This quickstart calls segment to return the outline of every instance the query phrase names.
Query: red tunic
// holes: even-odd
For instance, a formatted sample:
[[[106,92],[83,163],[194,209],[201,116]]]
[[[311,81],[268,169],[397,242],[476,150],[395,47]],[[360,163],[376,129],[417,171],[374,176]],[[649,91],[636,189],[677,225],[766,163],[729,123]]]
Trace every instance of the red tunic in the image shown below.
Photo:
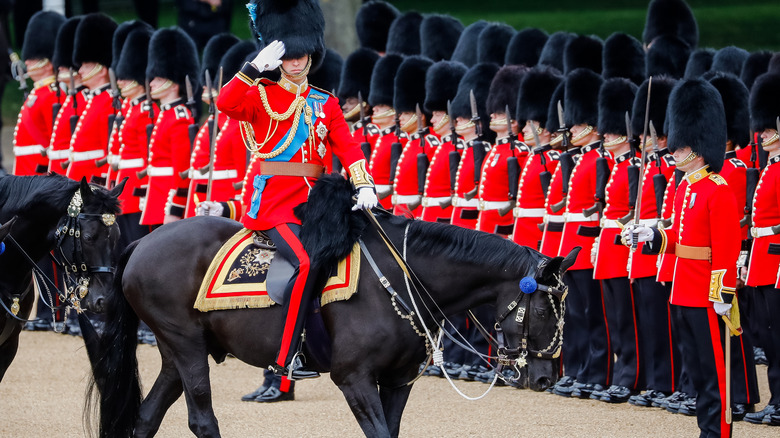
[[[149,146],[149,151],[147,171],[148,177],[148,186],[141,219],[141,225],[155,225],[162,224],[166,214],[183,217],[187,189],[189,185],[189,179],[181,176],[184,171],[188,170],[190,151],[188,128],[193,122],[189,109],[184,105],[183,98],[161,106],[156,119]]]
[[[736,152],[730,150],[726,155],[723,165],[723,167],[719,173],[726,181],[734,194],[738,213],[740,217],[744,216],[744,209],[746,202],[746,177],[747,165],[736,157]],[[741,227],[741,239],[745,241],[748,237],[749,226]]]
[[[368,165],[368,170],[374,179],[374,181],[381,206],[388,210],[393,210],[392,197],[392,183],[390,180],[391,156],[391,144],[399,142],[404,146],[408,140],[406,133],[401,133],[400,141],[396,135],[394,127],[388,127],[381,131],[381,133],[376,139]],[[381,196],[386,193],[386,198]]]
[[[119,161],[115,179],[117,183],[126,177],[128,178],[123,191],[119,196],[122,203],[123,214],[136,213],[141,211],[139,201],[145,195],[144,191],[148,183],[148,175],[141,180],[136,173],[146,168],[148,156],[146,127],[151,121],[149,114],[149,104],[145,96],[131,100],[124,120],[119,130],[118,137],[120,146],[118,151]],[[155,105],[155,114],[159,113]]]
[[[418,154],[425,153],[428,157],[429,163],[433,158],[434,152],[440,144],[439,139],[434,135],[427,134],[423,139],[421,144],[419,133],[414,133],[404,147],[400,156],[396,167],[395,178],[393,182],[393,213],[397,215],[410,215],[417,218],[422,214],[421,196],[419,190]],[[414,210],[409,210],[409,204],[418,204]]]
[[[73,95],[68,95],[63,102],[62,106],[55,119],[51,137],[48,146],[49,172],[65,175],[67,171],[62,167],[62,163],[68,160],[70,151],[70,141],[72,136],[70,120],[72,116],[80,116],[84,110],[86,103],[86,96],[90,91],[82,86],[77,89],[75,96],[77,107],[73,109]]]
[[[484,232],[510,235],[509,228],[514,224],[514,218],[510,209],[502,216],[498,210],[505,209],[510,205],[508,166],[507,160],[511,157],[518,158],[518,162],[524,162],[529,150],[528,146],[518,141],[510,143],[508,137],[500,140],[493,146],[483,162],[480,181],[478,186],[479,212],[476,229]]]
[[[467,147],[461,152],[461,157],[456,175],[455,195],[453,196],[451,224],[471,229],[476,229],[476,224],[478,216],[478,208],[479,201],[476,195],[471,200],[466,200],[465,195],[476,188],[473,147],[482,147],[487,151],[490,146],[489,143],[477,140],[472,140],[467,143]]]
[[[674,208],[674,222],[671,228],[658,232],[661,239],[658,251],[668,253],[678,253],[674,274],[670,304],[692,307],[710,307],[712,302],[722,302],[724,293],[734,294],[737,277],[736,266],[741,244],[739,233],[739,217],[733,195],[724,178],[717,174],[711,173],[707,167],[686,175],[677,189]],[[682,256],[680,245],[702,248],[711,248],[711,261]]]
[[[109,115],[114,113],[113,98],[109,91],[109,84],[89,92],[84,110],[79,118],[70,143],[69,165],[65,175],[77,181],[85,177],[89,182],[96,178],[106,178],[108,165],[97,166],[96,161],[107,156],[109,137],[109,128],[108,123]]]
[[[676,261],[676,256],[672,252],[658,255],[657,260],[658,273],[655,279],[660,282],[672,282],[674,275],[674,269]],[[676,181],[674,170],[667,183],[667,189],[663,201],[662,216],[665,221],[671,221],[673,218],[673,211],[676,195]]]
[[[45,173],[48,166],[48,157],[41,155],[48,145],[52,133],[53,121],[52,106],[58,102],[54,83],[37,87],[30,92],[20,110],[14,131],[13,144],[14,157],[13,174],[21,176],[41,174]]]
[[[545,212],[543,223],[545,224],[539,251],[544,254],[550,257],[557,257],[560,246],[560,242],[564,223],[563,218],[564,208],[554,213],[552,207],[563,200],[563,187],[561,167],[557,166],[552,176],[550,186],[547,197],[544,204]]]
[[[669,185],[669,178],[673,177],[675,168],[673,157],[663,151],[659,163],[656,162],[656,153],[648,154],[642,184],[642,195],[640,213],[641,223],[647,226],[657,227],[659,219],[656,204],[656,198],[653,177],[659,173],[663,174]],[[629,278],[639,278],[655,276],[658,271],[658,256],[643,253],[644,242],[640,242],[637,249],[630,254],[629,271]],[[670,217],[670,210],[666,215]]]
[[[582,154],[577,161],[572,172],[569,183],[568,199],[564,216],[565,222],[558,255],[565,256],[576,246],[580,246],[584,250],[579,253],[573,266],[568,269],[572,270],[592,269],[593,265],[590,261],[590,251],[597,236],[599,224],[597,214],[588,217],[584,216],[583,210],[593,207],[595,201],[596,181],[596,160],[602,155],[598,147],[600,143],[596,142],[583,147]],[[606,157],[611,171],[613,161],[607,153]]]
[[[628,277],[628,270],[629,248],[622,244],[619,236],[621,230],[617,224],[616,220],[623,218],[631,211],[629,204],[629,191],[628,168],[632,165],[640,165],[640,160],[629,150],[628,152],[614,158],[614,163],[609,180],[606,187],[606,204],[603,211],[600,234],[594,245],[596,249],[596,254],[594,266],[594,279],[604,279]]]
[[[523,166],[519,179],[517,206],[514,210],[513,218],[515,219],[512,240],[518,244],[540,250],[543,232],[539,225],[543,223],[545,211],[545,195],[540,178],[540,174],[545,171],[550,172],[551,176],[556,171],[560,154],[547,145],[532,149],[534,150]],[[548,187],[549,194],[552,187]],[[544,156],[544,164],[541,163]]]
[[[309,191],[317,178],[275,175],[268,178],[262,191],[254,189],[256,181],[260,180],[260,164],[263,160],[254,155],[244,178],[244,192],[243,203],[246,211],[241,220],[245,227],[255,230],[266,230],[285,223],[301,224],[293,212],[293,208],[307,200]],[[279,143],[292,126],[293,116],[277,123],[272,121],[264,108],[258,87],[264,87],[269,105],[273,111],[284,114],[297,96],[274,82],[263,80],[256,86],[252,86],[237,75],[223,87],[218,100],[219,109],[229,117],[251,123],[256,136],[262,138],[276,126],[276,131],[262,147],[259,153],[268,153]],[[312,163],[324,166],[324,149],[329,147],[346,167],[364,159],[361,150],[350,133],[337,99],[329,93],[317,90],[326,96],[325,101],[317,100],[319,108],[312,113],[312,121],[316,133],[314,138],[309,137],[289,161],[296,163]],[[255,192],[260,196],[259,208],[255,213],[250,209]],[[302,93],[307,97],[311,92],[311,87],[307,87]]]
[[[452,135],[447,135],[442,138],[442,142],[435,150],[427,171],[423,197],[423,210],[420,219],[431,222],[449,222],[452,215],[452,206],[450,205],[445,208],[440,207],[442,203],[451,203],[452,195],[450,160],[450,153],[457,151],[452,141]],[[458,139],[458,149],[462,149],[464,145],[462,140]]]
[[[746,285],[751,286],[762,286],[775,284],[777,280],[777,274],[780,263],[780,234],[771,234],[769,227],[780,225],[780,163],[780,156],[776,156],[769,159],[767,165],[762,172],[757,186],[753,203],[753,210],[751,232],[754,237],[748,267],[748,271]]]
[[[196,204],[194,198],[197,183],[202,183],[202,176],[200,169],[209,164],[210,154],[210,131],[209,127],[214,115],[210,115],[198,130],[190,157],[190,166],[189,171],[190,181],[187,198],[184,217],[186,218],[195,216],[195,210]],[[204,196],[200,201],[206,200]]]
[[[131,104],[128,99],[121,99],[121,107],[115,119],[109,139],[108,154],[107,163],[108,163],[106,187],[111,188],[116,180],[116,171],[113,170],[113,166],[117,166],[120,160],[119,151],[121,144],[119,140],[119,133],[121,129],[121,124],[123,123]]]

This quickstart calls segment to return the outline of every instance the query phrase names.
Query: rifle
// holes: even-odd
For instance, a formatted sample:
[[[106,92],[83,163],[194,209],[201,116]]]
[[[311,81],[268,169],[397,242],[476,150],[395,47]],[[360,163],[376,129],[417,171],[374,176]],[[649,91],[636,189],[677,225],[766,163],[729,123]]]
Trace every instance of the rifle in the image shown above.
[[[106,156],[95,161],[96,167],[101,167],[108,163],[110,151],[110,147],[112,139],[112,135],[117,118],[117,114],[121,109],[121,103],[120,94],[117,83],[116,75],[113,69],[108,68],[112,99],[112,107],[114,112],[108,116],[108,137],[107,154]]]
[[[365,112],[365,108],[363,104],[362,96],[362,92],[358,91],[358,102],[360,113],[360,119],[362,127],[362,133],[364,141],[360,145],[361,150],[363,153],[366,160],[369,161],[372,153],[371,144],[367,141],[368,129],[368,123],[370,119],[367,119]]]
[[[451,103],[448,99],[447,104],[447,113],[449,118],[449,122],[452,140],[451,141],[455,149],[449,153],[450,185],[451,192],[454,193],[457,180],[457,174],[460,163],[461,156],[457,149],[459,137],[456,131],[456,127],[455,120],[448,115],[452,114],[451,109]]]
[[[642,160],[639,165],[634,165],[632,160],[627,168],[628,181],[629,187],[629,211],[627,215],[619,219],[620,224],[625,224],[641,213],[641,205],[637,205],[637,199],[643,187],[639,184],[640,166],[644,172],[645,149],[643,144],[641,154]],[[629,143],[631,152],[631,161],[636,155],[636,144],[631,127],[629,112],[625,111],[625,120],[627,136],[627,140]]]
[[[482,130],[481,119],[478,113],[477,104],[473,90],[470,90],[470,105],[472,117],[470,121],[474,123],[475,127],[476,138],[474,140],[470,141],[472,149],[474,164],[474,178],[475,188],[465,194],[464,196],[466,200],[471,200],[477,195],[479,183],[481,176],[481,169],[486,153],[482,140],[483,134]]]
[[[425,126],[422,119],[423,116],[418,103],[416,106],[417,128],[417,134],[419,137],[419,144],[422,152],[417,154],[417,171],[418,193],[423,196],[428,168],[430,163],[427,155],[425,152],[425,136],[428,134],[428,130]]]
[[[518,158],[514,156],[512,156],[507,158],[507,173],[508,179],[509,205],[506,207],[498,209],[499,216],[504,216],[514,209],[516,205],[518,193],[519,179],[520,174]],[[509,144],[512,151],[515,149],[514,145],[515,137],[512,131],[511,124],[511,117],[508,104],[505,107],[506,121]]]
[[[154,127],[155,116],[154,111],[153,102],[150,89],[149,79],[147,78],[144,85],[148,106],[148,115],[151,122],[146,125],[147,143],[147,151],[150,146],[153,131]],[[138,172],[137,171],[137,176],[140,180],[147,176],[147,168],[145,168]],[[149,163],[147,163],[148,168]]]
[[[72,98],[72,105],[74,112],[74,114],[70,116],[69,123],[70,121],[70,131],[72,136],[75,131],[78,120],[78,113],[77,91],[75,83],[75,74],[72,68],[69,69],[70,81],[70,87],[68,93]]]
[[[557,109],[559,124],[559,129],[556,131],[561,133],[562,137],[562,143],[564,151],[559,158],[559,165],[561,169],[562,185],[562,193],[563,197],[561,201],[551,206],[551,211],[555,213],[561,210],[565,207],[567,202],[569,181],[575,164],[574,161],[573,156],[569,151],[570,144],[569,137],[569,131],[565,124],[563,108],[560,99],[557,103]]]
[[[760,171],[756,164],[758,158],[757,151],[757,144],[754,133],[751,132],[751,142],[749,146],[751,149],[751,159],[752,165],[746,170],[746,202],[744,208],[744,215],[740,222],[740,227],[748,226],[751,224],[753,204],[754,197],[760,175]]]
[[[539,177],[542,190],[545,198],[546,198],[549,190],[549,186],[551,182],[552,175],[547,168],[547,160],[544,151],[540,151],[540,160],[541,164],[544,168],[544,171],[540,172]],[[540,138],[536,126],[532,124],[532,132],[535,144],[535,149],[540,150],[541,146]]]
[[[52,127],[56,122],[57,116],[62,106],[61,100],[61,89],[60,85],[59,80],[55,73],[55,80],[54,84],[56,96],[56,102],[52,106]],[[47,152],[42,152],[43,155]]]
[[[664,175],[661,172],[661,156],[658,147],[658,140],[657,133],[652,121],[649,121],[649,127],[654,149],[656,155],[655,164],[659,173],[653,176],[653,182],[656,205],[656,218],[662,218],[663,200],[665,195],[668,182]]]
[[[210,101],[209,110],[211,112],[213,107],[213,128],[210,132],[210,152],[208,178],[206,201],[211,201],[211,197],[213,182],[214,163],[215,159],[216,144],[219,128],[219,110],[214,101],[215,97],[212,90],[208,70],[206,70],[206,78]],[[223,78],[223,69],[220,65],[216,90],[218,95],[221,89]]]
[[[392,185],[393,187],[396,174],[396,170],[400,156],[403,150],[403,146],[400,141],[402,132],[400,125],[400,116],[396,111],[395,118],[395,130],[396,142],[391,144],[391,153],[390,174],[389,178],[391,187]]]
[[[189,75],[185,75],[185,85],[187,97],[186,105],[194,116],[196,108],[196,103],[194,96],[192,85]],[[199,127],[193,116],[193,123],[188,126],[188,134],[191,147],[193,147]],[[212,107],[214,106],[213,97],[209,89],[209,112],[213,113]],[[206,74],[208,74],[208,70],[206,70]]]

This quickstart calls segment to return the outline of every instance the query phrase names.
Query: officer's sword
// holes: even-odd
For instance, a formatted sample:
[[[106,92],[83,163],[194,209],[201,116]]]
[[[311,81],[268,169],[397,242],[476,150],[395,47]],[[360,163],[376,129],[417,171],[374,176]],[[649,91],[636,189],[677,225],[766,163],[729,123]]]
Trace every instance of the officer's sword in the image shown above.
[[[639,168],[631,164],[627,167],[629,190],[629,207],[633,200],[633,209],[625,216],[618,220],[621,224],[625,224],[636,218],[641,212],[641,201],[642,185],[641,183],[645,165],[644,160],[646,157],[644,150],[642,146],[641,156],[642,162]],[[626,137],[630,145],[631,159],[636,155],[636,146],[633,140],[633,132],[631,126],[631,119],[628,110],[625,114]]]
[[[29,93],[28,92],[27,86],[25,78],[25,72],[21,61],[19,57],[16,53],[11,53],[10,58],[12,62],[12,66],[14,67],[14,75],[19,83],[19,90],[23,92],[23,101],[26,101]]]
[[[360,118],[360,122],[362,126],[362,133],[364,141],[360,145],[361,150],[363,153],[367,161],[369,161],[372,153],[371,146],[367,140],[368,138],[368,125],[370,118],[367,119],[365,112],[365,108],[362,97],[362,92],[358,91],[359,110]]]
[[[651,98],[652,76],[650,76],[648,80],[648,88],[646,101],[644,125],[642,139],[641,169],[640,172],[639,181],[643,180],[645,168],[646,150],[645,145],[647,137],[649,124],[649,114]],[[634,224],[635,228],[639,226],[640,222],[640,216],[641,200],[642,194],[641,185],[637,184],[640,186],[635,207],[635,211]],[[632,233],[632,238],[631,251],[635,251],[638,247],[638,233]]]
[[[725,371],[725,410],[725,420],[727,424],[732,424],[731,392],[731,333],[729,325],[729,320],[724,314],[722,317],[725,327],[724,341]]]
[[[213,182],[214,165],[216,144],[217,137],[219,129],[219,110],[214,101],[219,94],[220,93],[223,79],[223,69],[220,65],[217,81],[216,96],[215,96],[211,87],[210,79],[207,70],[206,73],[206,77],[211,107],[212,105],[214,109],[213,128],[211,133],[210,144],[210,152],[208,178],[206,201],[211,201],[211,197]]]

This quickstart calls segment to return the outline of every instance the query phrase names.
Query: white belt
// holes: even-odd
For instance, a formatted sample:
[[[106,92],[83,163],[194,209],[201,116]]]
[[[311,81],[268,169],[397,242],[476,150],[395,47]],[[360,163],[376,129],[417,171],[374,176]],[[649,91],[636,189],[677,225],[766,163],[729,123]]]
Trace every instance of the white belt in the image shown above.
[[[63,160],[68,158],[70,153],[69,149],[64,149],[54,150],[50,148],[47,154],[50,160]]]
[[[606,229],[622,228],[622,225],[616,220],[612,219],[608,219],[604,217],[602,217],[600,221],[600,227]]]
[[[772,229],[772,227],[752,227],[750,230],[752,237],[756,238],[776,235],[776,234]]]
[[[563,223],[565,222],[565,218],[561,215],[557,215],[545,214],[543,223]]]
[[[436,206],[436,207],[440,206],[442,202],[445,202],[452,199],[449,195],[444,197],[423,197],[422,199],[422,203],[423,207],[432,207]]]
[[[226,170],[213,171],[212,176],[212,180],[222,180],[226,179],[237,178],[237,169],[224,169]],[[190,177],[194,180],[208,179],[208,172],[202,173],[198,170],[189,173],[193,176]]]
[[[108,164],[117,164],[121,161],[121,157],[120,156],[115,154],[110,154],[112,155],[109,155],[107,160]]]
[[[386,192],[392,189],[392,186],[390,185],[375,185],[375,190],[378,192]]]
[[[13,151],[15,156],[23,156],[39,154],[45,149],[42,145],[29,145],[27,146],[14,146]]]
[[[104,150],[89,150],[91,151],[71,152],[70,155],[70,162],[77,162],[98,159],[104,157],[106,154]]]
[[[505,208],[510,205],[510,201],[484,201],[480,200],[478,204],[478,209],[482,211],[489,210],[496,210],[500,209]]]
[[[172,167],[161,167],[147,166],[147,176],[173,176],[174,171]]]
[[[453,197],[452,205],[456,207],[478,207],[479,205],[479,201],[476,197],[470,200],[466,200],[465,198],[457,197]]]
[[[416,203],[421,199],[420,195],[393,195],[392,202],[394,205]]]
[[[598,213],[595,213],[589,216],[586,216],[582,213],[564,213],[564,222],[581,222],[598,221]]]
[[[121,169],[136,168],[140,168],[144,166],[144,158],[137,158],[135,159],[120,159],[118,163],[118,168]]]
[[[527,208],[517,207],[513,209],[513,216],[516,218],[541,218],[545,216],[546,209],[542,208]]]

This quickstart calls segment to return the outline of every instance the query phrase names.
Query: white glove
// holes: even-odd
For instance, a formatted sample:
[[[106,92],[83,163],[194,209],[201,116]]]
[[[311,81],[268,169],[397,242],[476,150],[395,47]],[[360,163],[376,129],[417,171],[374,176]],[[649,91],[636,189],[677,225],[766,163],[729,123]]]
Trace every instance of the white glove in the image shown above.
[[[713,302],[713,307],[716,313],[721,316],[726,315],[733,305],[729,303],[725,303]]]
[[[224,208],[221,203],[217,202],[209,201],[204,201],[197,205],[196,212],[196,216],[222,216]]]
[[[359,209],[363,209],[365,210],[375,208],[378,204],[378,199],[375,193],[373,188],[369,187],[360,187],[358,191],[356,203],[352,209],[354,211]]]
[[[282,64],[281,58],[285,53],[284,43],[276,39],[261,50],[251,63],[261,72],[274,70]]]
[[[621,233],[621,238],[624,245],[629,246],[632,244],[632,234],[637,234],[637,241],[640,242],[652,241],[654,234],[652,228],[646,226],[640,225],[631,224],[625,227],[624,227]]]

